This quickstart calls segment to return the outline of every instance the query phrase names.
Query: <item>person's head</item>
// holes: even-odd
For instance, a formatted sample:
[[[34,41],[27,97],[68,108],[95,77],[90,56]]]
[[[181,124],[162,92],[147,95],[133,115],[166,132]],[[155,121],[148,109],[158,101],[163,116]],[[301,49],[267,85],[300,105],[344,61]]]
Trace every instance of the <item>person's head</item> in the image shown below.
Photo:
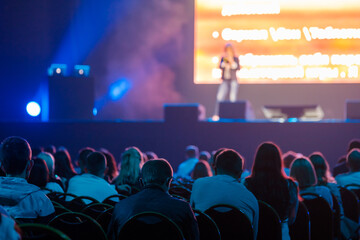
[[[193,170],[191,175],[192,179],[196,180],[196,179],[204,177],[209,177],[213,175],[211,169],[211,168],[208,162],[204,160],[199,160],[198,164],[197,162]]]
[[[86,171],[84,170],[86,167],[86,161],[89,154],[95,152],[94,148],[86,147],[81,149],[80,148],[78,155],[77,162],[79,167],[81,171],[81,173],[83,173]]]
[[[199,150],[197,146],[193,145],[188,145],[190,146],[187,146],[185,150],[185,154],[187,159],[190,158],[198,158],[199,154]]]
[[[9,176],[13,176],[18,177],[27,178],[33,164],[32,160],[31,162],[32,154],[31,149],[29,143],[24,139],[20,137],[8,137],[2,142],[0,152],[0,156],[1,164],[8,177]]]
[[[105,173],[106,177],[107,175],[107,180],[111,182],[118,174],[119,173],[117,168],[115,159],[112,153],[107,150],[103,148],[102,147],[101,152],[105,155],[107,167],[106,175]]]
[[[322,153],[318,152],[313,152],[309,157],[310,160],[314,167],[318,184],[325,185],[329,182],[333,182],[333,177],[332,177],[330,172],[328,163]]]
[[[141,172],[142,177],[142,181],[144,186],[155,185],[162,187],[163,189],[167,191],[170,185],[173,175],[173,170],[171,166],[167,160],[163,159],[153,159],[153,160],[146,162],[143,166]]]
[[[354,139],[350,141],[348,145],[348,153],[352,150],[356,148],[360,149],[360,139]]]
[[[233,45],[231,43],[227,43],[225,46],[225,49],[224,50],[226,54],[231,56],[235,56],[235,51]]]
[[[216,176],[217,175],[228,175],[233,177],[237,179],[241,177],[243,166],[244,161],[242,157],[239,153],[232,149],[226,149],[222,151],[221,151],[215,159],[214,166]]]
[[[46,185],[49,181],[49,173],[48,168],[46,164],[45,160],[44,160],[40,158],[33,158],[34,164],[29,175],[28,182],[29,183],[37,186],[41,188],[45,188]]]
[[[211,157],[210,153],[207,151],[201,151],[199,155],[199,160],[209,161],[209,160]]]
[[[55,164],[55,174],[59,176],[64,178],[69,179],[75,175],[76,175],[76,173],[73,167],[71,160],[70,154],[65,150],[59,150],[54,154]]]
[[[36,156],[45,150],[44,149],[44,148],[40,146],[36,146],[38,147],[31,147],[32,152],[32,156]]]
[[[122,154],[121,159],[121,164],[119,176],[117,177],[115,181],[116,185],[121,184],[136,185],[138,181],[140,174],[140,170],[142,167],[144,161],[143,160],[143,156],[141,151],[136,147],[128,147],[130,148],[126,148],[124,153]]]
[[[351,172],[359,172],[360,170],[360,150],[359,148],[355,148],[351,150],[347,156],[347,160],[348,168],[349,166]]]
[[[53,145],[49,145],[44,148],[44,152],[47,152],[53,155],[56,153],[56,147]]]
[[[292,161],[297,158],[301,156],[295,152],[293,151],[289,151],[287,152],[282,155],[284,167],[286,168],[290,168]]]
[[[311,162],[308,158],[304,157],[302,157],[294,160],[291,166],[290,171],[290,176],[296,180],[299,184],[299,188],[301,189],[312,186],[317,184],[317,182],[315,170]]]
[[[54,176],[55,165],[55,161],[54,157],[49,153],[47,152],[43,152],[41,153],[36,157],[43,159],[46,163],[49,173],[49,176],[52,177]]]
[[[104,154],[100,152],[96,152],[96,151],[89,154],[88,154],[86,162],[86,166],[85,170],[89,173],[102,178],[104,177],[106,168],[106,158]]]
[[[151,151],[147,151],[146,153],[145,151],[146,157],[147,155],[148,160],[158,159],[158,158],[157,154]]]
[[[255,156],[255,158],[252,169],[251,177],[271,177],[280,178],[285,176],[283,169],[283,164],[281,151],[277,145],[271,142],[263,142],[257,149]]]

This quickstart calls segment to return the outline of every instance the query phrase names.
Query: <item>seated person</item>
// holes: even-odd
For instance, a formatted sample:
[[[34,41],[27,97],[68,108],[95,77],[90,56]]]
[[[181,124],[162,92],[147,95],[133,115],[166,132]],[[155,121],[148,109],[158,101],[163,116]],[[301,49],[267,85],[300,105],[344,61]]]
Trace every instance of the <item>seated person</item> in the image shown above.
[[[51,219],[54,215],[54,208],[49,198],[42,192],[40,188],[27,182],[27,180],[34,162],[31,160],[32,152],[29,144],[25,139],[18,137],[9,137],[3,141],[0,150],[0,157],[2,165],[7,175],[6,177],[0,177],[0,183],[1,187],[0,196],[0,204],[7,212],[10,216],[16,219],[20,219],[24,222],[36,222],[45,223]]]
[[[198,226],[193,212],[190,206],[187,202],[177,199],[169,195],[168,191],[173,175],[173,170],[169,163],[163,159],[147,161],[143,166],[142,170],[142,180],[144,187],[142,191],[124,199],[117,203],[113,212],[111,221],[109,225],[109,239],[117,239],[117,236],[121,228],[130,217],[142,212],[151,211],[160,213],[168,217],[178,225],[182,231],[186,240],[195,239],[199,238]]]
[[[87,158],[84,169],[85,169],[85,173],[80,175],[75,176],[70,179],[67,193],[73,194],[77,196],[85,196],[93,198],[100,202],[104,200],[109,196],[117,194],[115,187],[109,184],[104,178],[105,173],[106,169],[106,158],[102,153],[98,152],[93,152],[88,155]],[[85,200],[86,204],[90,203],[90,200]],[[71,200],[70,198],[66,200]]]
[[[186,160],[179,165],[178,170],[176,174],[176,177],[183,178],[190,178],[190,175],[199,159],[198,160],[199,155],[199,151],[198,147],[193,145],[188,145],[185,150]]]
[[[16,240],[21,239],[20,234],[19,235],[20,230],[19,228],[13,219],[6,213],[5,209],[3,209],[0,205],[0,237],[1,235],[2,239],[11,240]]]
[[[50,153],[46,152],[41,152],[37,157],[44,160],[46,164],[46,166],[48,170],[48,174],[49,178],[47,183],[45,187],[46,190],[51,190],[49,191],[64,193],[63,187],[60,178],[56,178],[54,174],[55,168],[55,160],[53,156]]]
[[[327,187],[323,186],[317,186],[318,181],[317,180],[315,170],[313,165],[310,160],[306,157],[302,157],[294,160],[291,166],[290,171],[290,176],[294,178],[299,184],[300,194],[311,193],[317,194],[325,199],[329,204],[331,208],[333,208],[333,204],[331,192]],[[315,197],[308,196],[305,198],[313,198]]]
[[[217,155],[217,156],[214,160],[215,176],[202,178],[195,181],[192,190],[190,202],[192,207],[197,210],[204,211],[217,204],[226,204],[234,206],[245,213],[250,220],[253,226],[254,235],[256,240],[258,226],[259,212],[258,200],[255,197],[239,180],[242,173],[244,159],[235,150],[229,149],[225,149]]]
[[[346,187],[344,186],[351,184],[355,184],[360,185],[360,149],[356,148],[352,150],[351,150],[347,156],[347,164],[350,169],[351,170],[347,173],[341,174],[336,176],[336,180],[338,184],[338,185]]]

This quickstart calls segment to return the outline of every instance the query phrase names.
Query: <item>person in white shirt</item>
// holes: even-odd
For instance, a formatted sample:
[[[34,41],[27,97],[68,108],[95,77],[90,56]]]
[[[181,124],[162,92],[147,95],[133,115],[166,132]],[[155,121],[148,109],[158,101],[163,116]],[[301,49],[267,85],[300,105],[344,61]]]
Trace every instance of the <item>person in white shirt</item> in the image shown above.
[[[346,185],[353,184],[360,185],[360,149],[356,148],[352,150],[351,150],[347,156],[347,164],[350,169],[351,170],[347,173],[341,174],[336,176],[335,178],[337,182],[338,185],[345,187]],[[355,187],[349,187],[352,188],[357,188]]]
[[[49,198],[42,192],[40,188],[27,182],[33,163],[31,159],[32,155],[31,149],[29,144],[25,139],[18,137],[9,137],[2,142],[0,150],[0,155],[1,163],[6,173],[6,177],[0,177],[0,204],[13,219],[21,219],[22,222],[36,222],[45,223],[51,219],[54,215],[55,210]]]
[[[199,161],[198,157],[199,155],[199,151],[198,147],[193,145],[188,145],[185,150],[186,160],[179,165],[177,173],[175,175],[176,177],[185,178],[189,178],[195,166],[198,162]]]
[[[93,152],[88,155],[85,168],[85,173],[74,177],[70,180],[68,189],[67,193],[73,194],[77,196],[87,196],[95,199],[100,202],[104,200],[109,196],[117,194],[117,191],[115,190],[115,186],[109,184],[104,178],[105,173],[106,169],[106,159],[104,155],[100,152]],[[85,200],[86,205],[91,200]],[[71,200],[70,198],[66,200]]]
[[[60,184],[62,184],[61,180],[56,178],[54,174],[55,168],[55,162],[54,158],[51,153],[45,152],[41,152],[37,157],[44,160],[48,169],[49,180],[48,181],[46,185],[44,190],[43,190],[46,194],[52,191],[53,192],[57,192],[64,193],[64,191]],[[46,191],[49,190],[51,191]]]
[[[194,182],[190,202],[192,208],[202,211],[205,211],[211,207],[218,204],[225,204],[233,206],[244,212],[252,223],[254,234],[254,239],[256,239],[258,227],[259,213],[259,209],[258,202],[254,195],[240,182],[240,177],[242,173],[244,159],[235,150],[229,149],[225,149],[214,159],[215,176],[211,177],[200,178]]]

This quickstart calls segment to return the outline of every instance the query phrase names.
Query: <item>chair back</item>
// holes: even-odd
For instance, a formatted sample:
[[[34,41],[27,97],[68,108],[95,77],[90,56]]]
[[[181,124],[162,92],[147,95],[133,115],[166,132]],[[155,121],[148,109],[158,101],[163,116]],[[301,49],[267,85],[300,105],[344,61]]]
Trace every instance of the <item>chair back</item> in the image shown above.
[[[225,205],[221,204],[222,205],[216,205],[206,210],[205,213],[211,217],[214,220],[220,231],[221,239],[226,240],[234,240],[238,239],[247,240],[254,240],[254,235],[252,225],[250,221],[246,215],[240,210],[234,207],[229,205]]]
[[[300,195],[305,199],[303,201],[307,208],[309,212],[310,218],[310,226],[311,239],[321,239],[328,240],[326,239],[333,240],[333,213],[331,208],[327,201],[319,195],[311,193],[308,193]]]
[[[341,231],[340,220],[341,216],[340,209],[340,205],[337,199],[333,193],[331,193],[332,197],[333,205],[333,217],[334,237],[337,239],[341,239]]]
[[[178,226],[170,219],[164,215],[159,213],[153,212],[143,212],[132,217],[126,222],[120,230],[118,238],[120,240],[146,239],[169,240],[183,240],[184,238],[182,232]]]
[[[258,200],[259,206],[259,218],[258,229],[257,240],[265,240],[269,239],[276,240],[281,240],[282,238],[282,230],[281,221],[279,216],[275,209],[268,204],[260,200]]]
[[[116,205],[116,203],[123,199],[124,199],[128,196],[120,194],[114,194],[116,195],[112,195],[108,197],[104,200],[103,201],[102,203],[108,204],[114,206]]]
[[[204,213],[198,210],[193,210],[194,213],[197,221],[199,230],[200,240],[219,240],[221,239],[220,232],[216,224],[211,218],[211,217]]]
[[[102,213],[106,210],[114,207],[108,204],[100,203],[95,203],[87,206],[82,210],[82,214],[83,213],[95,219]]]
[[[114,208],[109,208],[101,213],[95,220],[101,225],[102,229],[106,232],[108,231],[108,227],[110,223],[112,216],[112,215]]]
[[[187,200],[188,201],[190,200],[191,192],[192,191],[187,188],[179,185],[180,186],[174,186],[169,189],[169,193],[172,195],[179,196]]]
[[[310,240],[310,219],[309,212],[306,206],[303,202],[299,202],[299,204],[297,214],[295,221],[292,225],[289,226],[289,234],[291,239],[294,240]]]
[[[86,196],[79,196],[66,203],[69,210],[76,212],[82,212],[83,209],[90,205],[95,203],[99,203],[96,199]]]
[[[24,224],[19,224],[19,228],[21,229],[22,235],[22,239],[25,240],[46,240],[50,239],[55,240],[70,240],[70,239],[67,235],[62,232],[61,231],[49,226],[41,224],[31,223],[28,223]]]
[[[69,213],[64,213],[57,216],[49,222],[49,225],[63,232],[69,236],[73,240],[78,240],[86,239],[88,240],[93,239],[106,240],[107,238],[105,233],[100,225],[92,218],[82,213],[73,212]]]
[[[350,219],[356,222],[360,221],[359,220],[359,200],[355,193],[345,188],[341,187],[340,188],[340,192],[343,204],[344,211],[344,215]]]
[[[72,211],[64,207],[58,206],[56,205],[55,207],[54,205],[55,213],[56,216],[61,214],[63,213],[70,212]]]

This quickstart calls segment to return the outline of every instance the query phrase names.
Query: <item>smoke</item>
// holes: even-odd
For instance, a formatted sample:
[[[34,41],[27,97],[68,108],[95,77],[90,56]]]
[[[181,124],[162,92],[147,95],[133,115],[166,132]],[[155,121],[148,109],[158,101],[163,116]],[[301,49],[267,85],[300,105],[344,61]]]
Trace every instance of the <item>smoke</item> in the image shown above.
[[[101,95],[105,94],[107,87],[121,78],[127,78],[131,83],[131,88],[124,95],[121,99],[115,102],[108,101],[103,108],[99,112],[102,118],[111,119],[117,118],[128,119],[158,119],[162,118],[163,110],[163,103],[169,103],[180,102],[182,98],[175,88],[175,73],[174,69],[177,65],[184,57],[184,38],[183,29],[186,22],[186,10],[182,1],[166,0],[154,0],[150,1],[136,0],[132,0],[132,7],[112,25],[111,29],[107,34],[104,41],[93,58],[97,64],[104,64],[105,70],[102,75],[96,78],[101,78],[102,91]],[[128,1],[124,3],[118,3],[113,11],[120,11]]]

